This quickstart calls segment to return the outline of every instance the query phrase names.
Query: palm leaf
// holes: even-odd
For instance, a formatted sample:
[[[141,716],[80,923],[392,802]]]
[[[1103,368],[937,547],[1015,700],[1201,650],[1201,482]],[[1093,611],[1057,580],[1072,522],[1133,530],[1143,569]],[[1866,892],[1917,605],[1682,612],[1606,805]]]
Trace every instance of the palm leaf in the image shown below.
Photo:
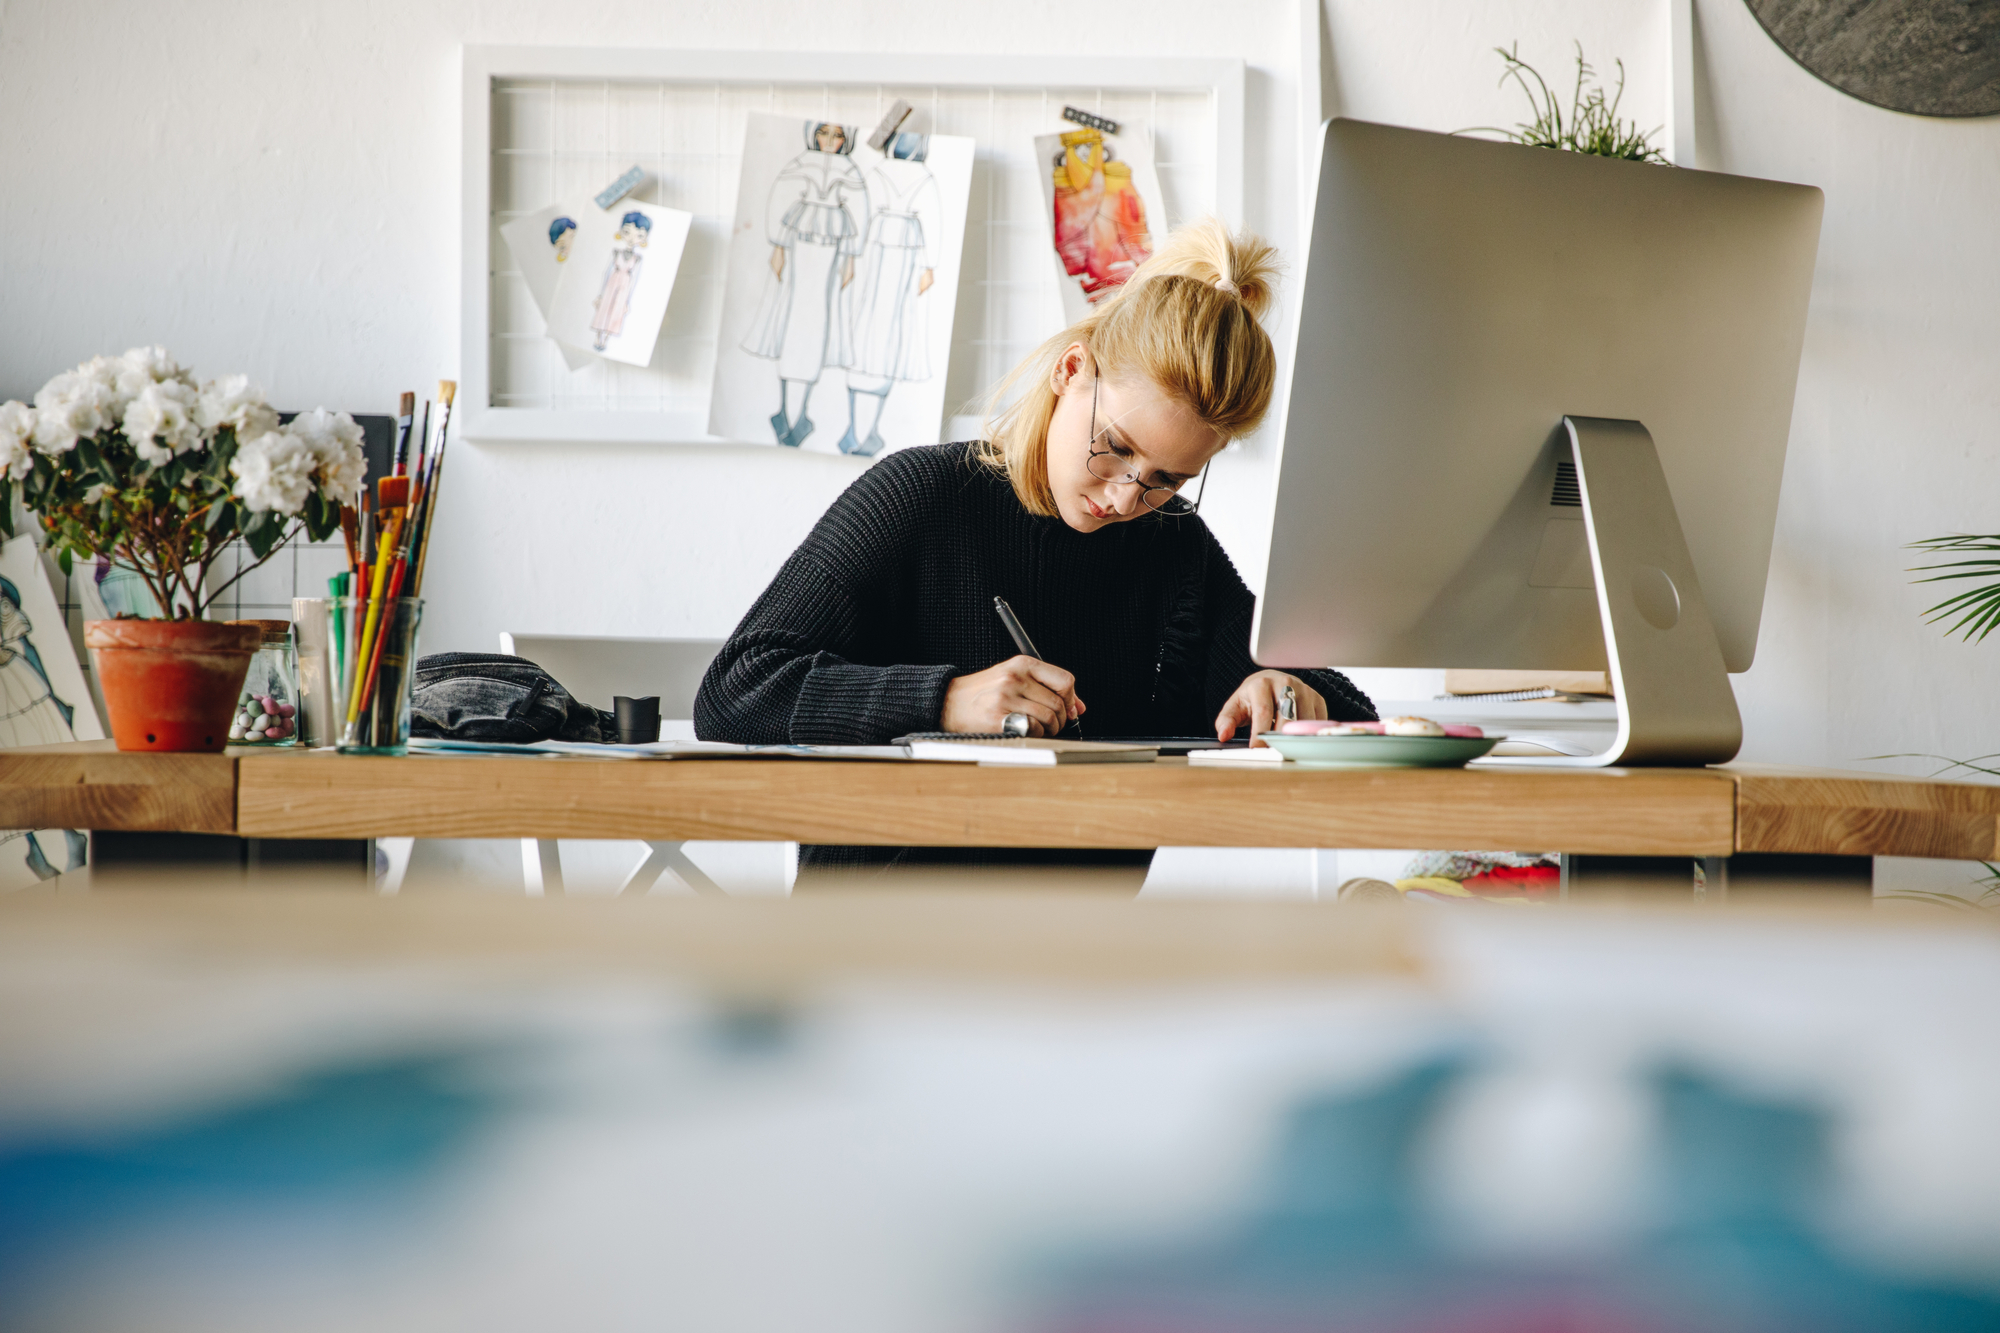
[[[1994,557],[1951,561],[1914,567],[1909,572],[1928,573],[1929,577],[1912,581],[1919,584],[1966,579],[1990,580],[1929,607],[1922,613],[1927,624],[1958,617],[1947,629],[1947,634],[1959,635],[1967,642],[1980,642],[2000,626],[2000,554]],[[1910,548],[1937,554],[1986,551],[2000,553],[2000,534],[1961,534],[1927,539],[1910,544]]]

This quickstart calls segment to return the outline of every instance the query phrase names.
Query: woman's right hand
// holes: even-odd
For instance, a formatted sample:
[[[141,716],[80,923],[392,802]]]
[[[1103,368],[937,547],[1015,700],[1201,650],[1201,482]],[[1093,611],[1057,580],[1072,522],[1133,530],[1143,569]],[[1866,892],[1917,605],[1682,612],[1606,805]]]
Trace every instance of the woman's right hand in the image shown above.
[[[782,280],[785,263],[785,250],[783,246],[774,245],[769,263],[772,272],[775,278]]]
[[[946,690],[940,728],[951,733],[999,733],[1006,714],[1019,712],[1028,717],[1032,736],[1053,737],[1086,709],[1075,693],[1073,676],[1060,668],[1021,654],[983,671],[952,679]]]

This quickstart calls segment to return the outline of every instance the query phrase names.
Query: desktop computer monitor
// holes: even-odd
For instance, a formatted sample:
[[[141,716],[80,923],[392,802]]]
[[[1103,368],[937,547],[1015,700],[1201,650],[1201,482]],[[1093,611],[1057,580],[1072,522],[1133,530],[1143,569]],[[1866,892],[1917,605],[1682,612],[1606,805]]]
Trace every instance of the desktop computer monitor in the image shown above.
[[[1265,583],[1252,634],[1259,662],[1351,666],[1607,669],[1622,682],[1620,740],[1588,762],[1705,763],[1733,756],[1741,735],[1725,673],[1750,667],[1757,638],[1823,202],[1815,188],[1337,119],[1325,125]]]

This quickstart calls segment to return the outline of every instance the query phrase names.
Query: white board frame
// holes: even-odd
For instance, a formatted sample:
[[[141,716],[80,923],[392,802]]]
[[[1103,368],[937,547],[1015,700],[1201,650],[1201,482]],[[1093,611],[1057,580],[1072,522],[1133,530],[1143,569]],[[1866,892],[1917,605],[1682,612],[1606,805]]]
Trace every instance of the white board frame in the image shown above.
[[[460,432],[469,440],[717,445],[699,414],[650,411],[492,407],[490,354],[492,101],[495,81],[523,79],[719,83],[751,86],[995,88],[1060,91],[1084,88],[1126,92],[1197,92],[1211,95],[1215,118],[1214,211],[1233,225],[1242,224],[1245,66],[1241,59],[1043,57],[1039,56],[786,53],[466,45],[462,65],[461,315]]]

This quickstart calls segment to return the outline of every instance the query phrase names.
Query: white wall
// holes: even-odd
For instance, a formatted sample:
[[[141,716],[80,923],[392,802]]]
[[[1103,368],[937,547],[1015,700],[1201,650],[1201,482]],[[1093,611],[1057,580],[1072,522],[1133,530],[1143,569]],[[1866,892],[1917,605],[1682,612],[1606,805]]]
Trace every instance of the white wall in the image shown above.
[[[0,0],[0,330],[0,398],[27,396],[50,374],[94,353],[160,341],[203,374],[247,370],[283,405],[386,411],[399,390],[455,375],[458,357],[459,48],[468,43],[850,51],[1077,53],[1242,56],[1248,63],[1246,222],[1289,251],[1298,239],[1295,0],[1234,5],[1226,27],[1198,0],[1102,0],[971,5],[875,0],[853,7],[771,0],[752,3],[555,4],[477,0],[345,0],[301,6],[206,0],[159,6],[121,0]],[[723,636],[827,504],[859,471],[858,461],[761,449],[472,445],[455,452],[427,583],[426,649],[492,649],[497,630]],[[1219,530],[1258,564],[1268,449],[1255,444],[1220,465],[1208,491]]]
[[[517,0],[372,0],[292,6],[201,0],[169,5],[93,0],[0,0],[0,397],[27,395],[49,374],[92,353],[160,340],[205,373],[248,370],[283,404],[381,410],[400,388],[454,373],[457,356],[457,50],[463,42],[855,50],[1240,54],[1250,64],[1247,222],[1294,253],[1298,234],[1297,19],[1292,0],[1253,0],[1222,8],[1192,0],[1032,0],[1004,5],[743,3],[549,4]],[[1740,681],[1751,759],[1840,764],[1892,750],[1993,750],[2000,703],[1985,683],[2000,645],[1963,647],[1919,623],[1926,592],[1905,584],[1903,542],[1935,533],[1995,527],[1996,294],[2000,294],[2000,119],[1950,122],[1899,116],[1844,97],[1795,67],[1735,0],[1697,0],[1698,106],[1703,166],[1816,183],[1828,192],[1826,224],[1758,665]],[[427,647],[489,647],[497,629],[721,635],[852,471],[853,463],[768,450],[484,447],[459,452],[433,564]],[[1488,48],[1511,42],[1553,74],[1578,36],[1601,65],[1626,57],[1629,110],[1649,126],[1665,119],[1665,0],[1328,0],[1325,105],[1346,114],[1446,129],[1517,116]],[[1253,441],[1210,481],[1217,526],[1256,582],[1269,446]]]

